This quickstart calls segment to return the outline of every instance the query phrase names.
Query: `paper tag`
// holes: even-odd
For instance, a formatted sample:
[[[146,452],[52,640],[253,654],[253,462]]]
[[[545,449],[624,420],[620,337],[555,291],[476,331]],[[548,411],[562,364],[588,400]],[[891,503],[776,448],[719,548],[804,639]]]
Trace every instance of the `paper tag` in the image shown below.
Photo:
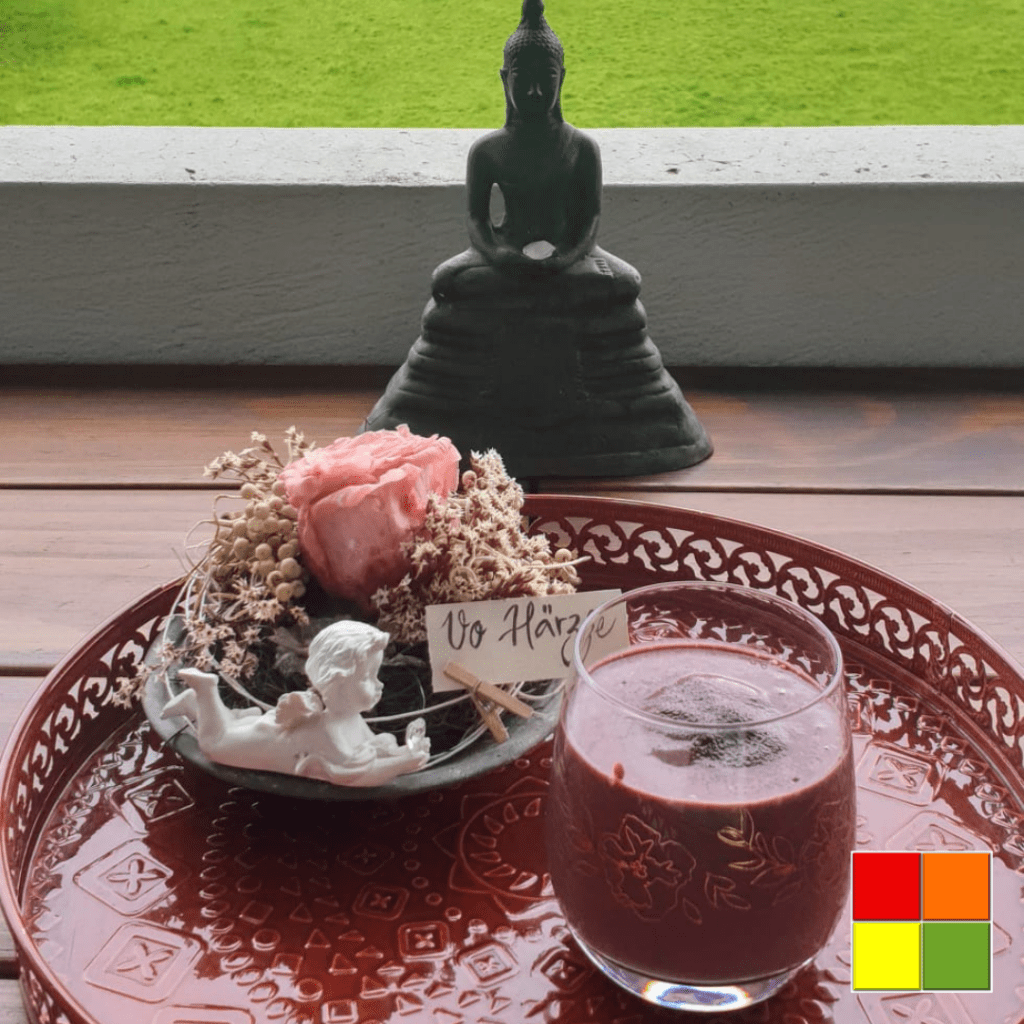
[[[621,593],[618,589],[593,592],[435,605],[425,608],[433,692],[460,690],[460,685],[444,675],[443,670],[447,662],[456,662],[487,682],[503,684],[566,677],[571,666],[576,633],[590,611]],[[597,643],[610,654],[629,645],[623,605],[617,615],[594,634],[589,660],[599,653],[592,645]]]

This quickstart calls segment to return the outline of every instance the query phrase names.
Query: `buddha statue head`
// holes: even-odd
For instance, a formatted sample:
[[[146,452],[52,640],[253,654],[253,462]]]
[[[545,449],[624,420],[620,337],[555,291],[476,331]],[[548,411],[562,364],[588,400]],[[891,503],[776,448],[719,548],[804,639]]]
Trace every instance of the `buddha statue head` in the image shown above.
[[[506,127],[516,124],[542,124],[561,121],[560,92],[565,73],[563,47],[543,15],[544,7],[543,0],[524,0],[520,24],[506,42],[504,50],[504,64],[500,72],[506,96]]]

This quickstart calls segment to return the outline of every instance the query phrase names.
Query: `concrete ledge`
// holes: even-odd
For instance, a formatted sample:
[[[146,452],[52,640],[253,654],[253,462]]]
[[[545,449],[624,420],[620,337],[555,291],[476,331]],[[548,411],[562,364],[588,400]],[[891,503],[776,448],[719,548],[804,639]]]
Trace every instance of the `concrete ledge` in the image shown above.
[[[415,338],[434,265],[466,247],[463,181],[467,148],[483,130],[230,129],[0,126],[0,198],[5,222],[0,257],[0,363],[141,363],[398,364]],[[600,243],[641,270],[651,334],[668,365],[885,366],[1023,366],[1024,126],[778,129],[593,129],[603,151],[605,189]]]

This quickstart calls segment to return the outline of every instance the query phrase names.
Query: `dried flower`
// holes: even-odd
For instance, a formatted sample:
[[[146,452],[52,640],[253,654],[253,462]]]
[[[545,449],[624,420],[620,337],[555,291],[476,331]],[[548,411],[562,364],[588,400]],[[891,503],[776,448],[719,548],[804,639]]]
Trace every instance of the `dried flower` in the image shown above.
[[[417,436],[404,425],[394,430],[375,431],[339,440],[288,466],[280,475],[290,503],[298,512],[298,539],[303,562],[326,591],[368,607],[371,594],[381,586],[396,583],[408,569],[403,547],[423,522],[429,495],[446,495],[457,486],[459,453],[447,438]],[[283,577],[291,570],[285,560],[281,567]]]
[[[430,496],[423,526],[404,548],[412,569],[396,586],[381,588],[372,598],[379,615],[378,626],[400,642],[412,643],[426,639],[425,610],[427,605],[465,601],[573,593],[579,583],[575,553],[552,552],[547,537],[525,535],[521,512],[524,501],[523,489],[506,473],[500,454],[492,450],[484,454],[472,453],[471,468],[462,475],[462,492],[448,497]]]
[[[267,642],[275,627],[307,624],[308,616],[298,601],[303,594],[310,575],[296,558],[299,549],[295,511],[283,499],[284,489],[278,478],[287,463],[280,458],[263,433],[252,432],[252,446],[239,453],[225,452],[204,468],[204,476],[235,478],[241,485],[236,495],[220,495],[214,502],[214,536],[184,581],[179,611],[185,621],[178,643],[164,645],[155,661],[139,667],[132,677],[123,679],[113,699],[125,705],[143,689],[150,674],[164,671],[177,661],[206,670],[213,670],[238,683],[252,679],[260,663],[254,652]],[[293,426],[284,434],[289,461],[306,456],[316,446]],[[244,501],[243,507],[219,513],[219,503],[228,498]]]

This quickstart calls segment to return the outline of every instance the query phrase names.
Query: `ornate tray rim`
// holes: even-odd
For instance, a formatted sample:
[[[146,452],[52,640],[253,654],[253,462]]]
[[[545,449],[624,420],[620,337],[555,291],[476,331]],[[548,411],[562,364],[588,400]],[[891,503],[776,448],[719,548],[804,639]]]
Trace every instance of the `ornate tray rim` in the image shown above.
[[[979,710],[969,711],[969,701],[952,699],[949,692],[1014,678],[1024,700],[1024,668],[994,640],[942,602],[878,568],[826,546],[748,522],[689,509],[643,501],[574,495],[527,494],[524,512],[536,526],[565,529],[571,521],[594,519],[594,513],[614,514],[616,522],[634,525],[642,534],[657,529],[684,531],[692,527],[710,528],[709,545],[718,544],[725,568],[731,559],[720,543],[738,532],[776,553],[814,555],[816,566],[840,579],[839,568],[859,587],[880,595],[885,613],[909,612],[948,632],[944,650],[932,649],[923,675],[911,656],[898,657],[884,646],[870,619],[859,630],[837,620],[835,613],[818,616],[842,637],[912,675],[961,710],[960,722],[984,733],[983,724],[996,717],[978,697]],[[19,716],[0,757],[0,800],[7,809],[0,835],[0,905],[14,942],[24,1003],[30,1020],[42,1020],[36,1012],[37,1002],[49,998],[56,1006],[55,1024],[105,1024],[79,1008],[73,995],[52,971],[28,933],[19,898],[27,878],[12,858],[12,843],[19,841],[27,851],[33,848],[46,816],[49,801],[19,836],[13,820],[16,805],[28,799],[25,784],[16,778],[20,767],[47,766],[47,753],[33,737],[40,731],[54,731],[64,720],[48,706],[53,694],[80,684],[86,689],[92,674],[117,675],[119,657],[111,657],[109,667],[100,659],[112,650],[116,656],[132,641],[146,650],[181,583],[180,579],[154,588],[110,617],[53,668]],[[92,718],[68,716],[70,729],[65,739],[89,750],[109,732],[94,704]],[[50,776],[30,789],[59,792],[76,765],[72,760],[61,768],[50,758]],[[1015,766],[1003,755],[991,767],[1004,779],[1015,776],[1019,789],[1024,790],[1024,766]],[[981,664],[981,679],[962,679],[965,662],[956,658],[963,651]],[[987,734],[986,756],[997,752],[995,737]],[[649,542],[645,548],[649,563],[657,553]],[[954,652],[947,641],[950,635],[962,643]],[[148,624],[152,629],[148,638],[139,631]],[[715,578],[680,574],[677,578]],[[651,582],[659,578],[651,568]],[[22,868],[32,860],[26,855]]]

